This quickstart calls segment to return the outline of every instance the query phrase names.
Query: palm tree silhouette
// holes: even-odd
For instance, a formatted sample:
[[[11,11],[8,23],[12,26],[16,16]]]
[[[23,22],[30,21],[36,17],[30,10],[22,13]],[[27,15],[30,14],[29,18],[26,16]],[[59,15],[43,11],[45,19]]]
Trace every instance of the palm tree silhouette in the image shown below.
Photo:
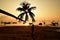
[[[18,18],[23,19],[24,14],[25,15],[25,19],[23,23],[27,23],[25,22],[28,21],[28,12],[32,20],[32,22],[35,22],[34,16],[35,16],[31,11],[31,10],[37,8],[35,7],[30,7],[30,3],[24,2],[21,4],[23,6],[16,9],[21,12],[22,11],[24,12],[20,14],[19,13]],[[21,21],[21,20],[20,19],[20,21]]]

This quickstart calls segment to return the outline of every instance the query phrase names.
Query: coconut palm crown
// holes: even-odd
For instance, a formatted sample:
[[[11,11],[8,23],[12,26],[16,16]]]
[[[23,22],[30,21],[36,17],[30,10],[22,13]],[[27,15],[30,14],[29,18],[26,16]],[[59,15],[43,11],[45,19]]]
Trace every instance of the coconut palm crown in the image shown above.
[[[35,15],[31,12],[31,10],[37,8],[35,7],[30,7],[30,3],[24,2],[21,4],[23,6],[16,9],[21,12],[23,11],[24,12],[20,14],[17,16],[21,19],[23,19],[24,14],[25,15],[25,19],[23,23],[27,23],[25,22],[28,21],[28,12],[30,17],[31,17],[33,23],[34,21],[35,23],[35,18],[34,20]],[[19,21],[21,21],[20,19]]]

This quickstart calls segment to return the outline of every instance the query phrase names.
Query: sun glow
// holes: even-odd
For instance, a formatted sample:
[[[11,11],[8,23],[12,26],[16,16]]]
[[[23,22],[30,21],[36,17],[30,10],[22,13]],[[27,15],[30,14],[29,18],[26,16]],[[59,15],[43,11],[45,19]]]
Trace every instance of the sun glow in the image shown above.
[[[24,2],[25,1],[26,1],[32,5],[29,7],[36,6],[36,8],[33,12],[33,10],[31,11],[35,14],[35,18],[36,22],[33,23],[36,25],[38,25],[42,20],[46,21],[47,24],[51,22],[53,20],[57,20],[59,23],[60,25],[60,0],[0,0],[0,9],[1,9],[16,16],[17,18],[19,14],[23,12],[22,10],[22,12],[15,10],[19,7],[21,7],[20,3]],[[1,16],[0,14],[0,22],[1,20],[6,21],[11,21],[11,23],[13,19],[13,21],[17,21],[13,18],[9,17],[2,14]],[[27,26],[31,24],[29,24],[31,21],[30,15],[29,17],[29,23],[23,24],[22,22],[17,24],[22,25],[26,25]],[[24,14],[23,21],[25,19],[25,15]],[[28,12],[28,9],[24,10],[27,12]],[[29,14],[28,13],[28,15],[29,15]]]
[[[23,24],[26,26],[29,26],[29,24],[27,23]]]

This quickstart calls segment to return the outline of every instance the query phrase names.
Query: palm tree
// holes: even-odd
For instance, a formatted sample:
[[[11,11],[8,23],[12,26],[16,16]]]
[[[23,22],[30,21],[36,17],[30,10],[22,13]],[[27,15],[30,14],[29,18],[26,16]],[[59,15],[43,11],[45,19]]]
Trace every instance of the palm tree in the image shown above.
[[[21,5],[23,6],[16,9],[21,12],[22,11],[24,12],[20,14],[19,13],[18,18],[23,19],[24,14],[25,15],[25,19],[23,23],[27,23],[25,22],[28,21],[28,12],[32,20],[32,22],[35,22],[34,16],[35,16],[31,11],[31,10],[37,8],[35,7],[30,7],[30,4],[26,2],[23,2]],[[20,19],[20,21],[21,21],[21,20]]]
[[[32,20],[32,29],[31,27],[32,31],[32,39],[35,40],[33,34],[34,36],[34,26],[33,22],[35,22],[34,16],[35,16],[31,11],[31,10],[37,8],[35,7],[30,7],[30,3],[23,2],[21,5],[23,6],[16,9],[21,12],[22,11],[24,12],[20,14],[19,13],[18,18],[22,19],[20,21],[22,20],[24,15],[25,15],[25,19],[23,23],[27,23],[25,22],[28,21],[28,12]]]

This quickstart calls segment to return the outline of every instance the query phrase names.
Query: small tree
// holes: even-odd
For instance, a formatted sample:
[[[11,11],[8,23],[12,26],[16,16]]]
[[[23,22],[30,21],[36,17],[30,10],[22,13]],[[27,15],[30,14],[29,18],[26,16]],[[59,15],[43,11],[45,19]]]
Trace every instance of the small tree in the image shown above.
[[[51,22],[53,26],[57,26],[58,24],[58,22],[53,21]]]

